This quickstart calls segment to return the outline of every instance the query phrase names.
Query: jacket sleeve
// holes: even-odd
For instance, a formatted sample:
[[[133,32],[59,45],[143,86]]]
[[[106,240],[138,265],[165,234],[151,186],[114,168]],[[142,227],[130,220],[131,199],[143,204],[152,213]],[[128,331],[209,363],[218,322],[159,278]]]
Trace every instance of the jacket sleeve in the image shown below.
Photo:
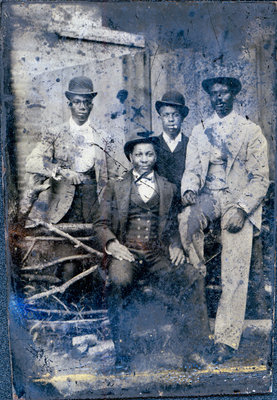
[[[165,231],[166,240],[168,244],[174,247],[182,248],[182,247],[179,230],[178,217],[178,213],[181,211],[180,200],[179,196],[177,196],[177,190],[176,186],[172,184],[173,190],[173,197],[172,202],[169,213],[168,222]]]
[[[114,193],[113,183],[108,183],[104,190],[102,198],[101,198],[99,210],[95,218],[94,223],[94,227],[97,238],[103,250],[105,249],[107,242],[116,238],[115,234],[112,231],[112,219],[116,216],[117,212],[116,202],[115,198]]]
[[[190,137],[189,138],[187,149],[185,170],[182,178],[181,185],[181,197],[186,191],[191,190],[197,194],[201,186],[201,163],[199,151],[198,140],[199,135],[202,128],[199,125],[194,128]]]
[[[250,139],[248,140],[246,166],[246,170],[248,175],[248,182],[241,194],[237,203],[245,211],[250,214],[256,210],[266,195],[269,184],[269,170],[268,163],[267,142],[261,131],[260,126],[254,126],[255,131],[250,134]]]
[[[53,162],[54,146],[54,136],[46,133],[43,136],[41,140],[35,147],[26,160],[26,173],[38,174],[42,175],[46,177],[51,177],[54,170],[56,166]]]

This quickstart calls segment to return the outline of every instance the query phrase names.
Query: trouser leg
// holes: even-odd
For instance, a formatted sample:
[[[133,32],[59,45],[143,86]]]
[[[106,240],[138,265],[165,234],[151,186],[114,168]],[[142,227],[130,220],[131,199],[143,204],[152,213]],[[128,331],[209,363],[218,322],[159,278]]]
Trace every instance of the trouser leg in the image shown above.
[[[134,272],[132,263],[125,261],[120,261],[112,258],[109,268],[109,278],[111,282],[108,295],[108,312],[112,336],[115,348],[116,356],[118,361],[123,360],[125,361],[130,358],[130,321],[127,321],[130,317],[126,309],[126,303],[128,300],[129,295],[132,289],[131,285],[133,281]]]
[[[247,218],[241,231],[234,233],[230,233],[226,230],[222,228],[222,244],[221,267],[222,293],[217,312],[215,324],[215,342],[225,344],[235,349],[238,349],[242,332],[243,325],[245,314],[248,286],[249,272],[251,257],[253,233],[253,226]],[[225,225],[224,220],[226,220],[226,213],[222,220],[222,226]]]
[[[184,249],[188,255],[190,263],[196,268],[204,263],[204,231],[208,226],[209,222],[214,220],[219,217],[220,213],[218,200],[209,194],[204,193],[197,197],[196,205],[188,206],[179,214],[179,228],[181,240]]]
[[[174,324],[174,334],[171,339],[172,347],[179,355],[182,354],[185,359],[193,353],[204,353],[209,343],[210,330],[207,310],[205,288],[205,278],[199,277],[190,285],[186,285],[186,264],[177,267],[172,265],[168,258],[164,257],[159,257],[153,265],[151,269],[152,274],[155,271],[154,275],[156,279],[156,286],[163,297],[166,307],[169,307],[169,315]],[[176,348],[176,343],[179,343],[177,350]]]

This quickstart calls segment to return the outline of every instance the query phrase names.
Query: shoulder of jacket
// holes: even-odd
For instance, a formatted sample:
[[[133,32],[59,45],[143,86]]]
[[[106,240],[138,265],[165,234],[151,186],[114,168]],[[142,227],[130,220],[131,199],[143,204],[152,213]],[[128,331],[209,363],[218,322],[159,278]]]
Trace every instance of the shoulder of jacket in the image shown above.
[[[47,127],[46,126],[43,130],[43,135],[45,135],[47,137],[53,139],[51,140],[56,140],[58,137],[68,133],[69,131],[69,124],[67,123],[63,123],[58,125]]]
[[[171,182],[166,178],[165,177],[160,175],[156,172],[157,178],[163,181],[164,184],[170,187],[174,190],[177,189],[175,184]]]
[[[240,125],[242,129],[243,128],[246,129],[250,136],[254,136],[258,134],[259,135],[263,135],[261,127],[257,124],[252,121],[247,117],[242,116],[238,114],[237,115],[237,121]]]

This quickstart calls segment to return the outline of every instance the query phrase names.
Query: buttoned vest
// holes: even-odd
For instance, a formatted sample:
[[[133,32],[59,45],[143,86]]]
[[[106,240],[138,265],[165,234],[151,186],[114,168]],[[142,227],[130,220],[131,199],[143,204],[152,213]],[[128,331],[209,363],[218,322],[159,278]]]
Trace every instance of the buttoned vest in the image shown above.
[[[155,192],[149,201],[145,203],[141,198],[134,182],[131,189],[131,190],[127,230],[125,238],[125,243],[129,248],[150,250],[157,244],[158,240],[159,212],[159,193]]]

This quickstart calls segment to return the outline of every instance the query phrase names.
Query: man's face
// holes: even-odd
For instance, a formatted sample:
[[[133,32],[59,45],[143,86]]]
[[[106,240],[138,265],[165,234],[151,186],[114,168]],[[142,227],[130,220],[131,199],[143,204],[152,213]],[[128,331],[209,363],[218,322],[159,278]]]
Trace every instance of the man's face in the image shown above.
[[[87,120],[89,116],[93,106],[91,97],[90,96],[82,95],[73,95],[70,100],[70,104],[71,114],[74,121],[79,125],[80,125],[84,124]]]
[[[233,93],[232,93],[227,85],[216,83],[211,88],[209,93],[210,95],[211,104],[213,108],[216,112],[220,118],[222,118],[226,116],[232,111],[233,107],[234,97],[235,97]]]
[[[134,169],[141,175],[152,171],[156,161],[156,153],[154,147],[151,143],[142,143],[134,146],[134,148],[132,154],[130,154],[130,159]]]
[[[165,106],[167,105],[160,107],[160,116],[162,121],[163,131],[171,137],[176,137],[180,131],[183,120],[184,119],[178,108],[179,107],[169,106]]]

